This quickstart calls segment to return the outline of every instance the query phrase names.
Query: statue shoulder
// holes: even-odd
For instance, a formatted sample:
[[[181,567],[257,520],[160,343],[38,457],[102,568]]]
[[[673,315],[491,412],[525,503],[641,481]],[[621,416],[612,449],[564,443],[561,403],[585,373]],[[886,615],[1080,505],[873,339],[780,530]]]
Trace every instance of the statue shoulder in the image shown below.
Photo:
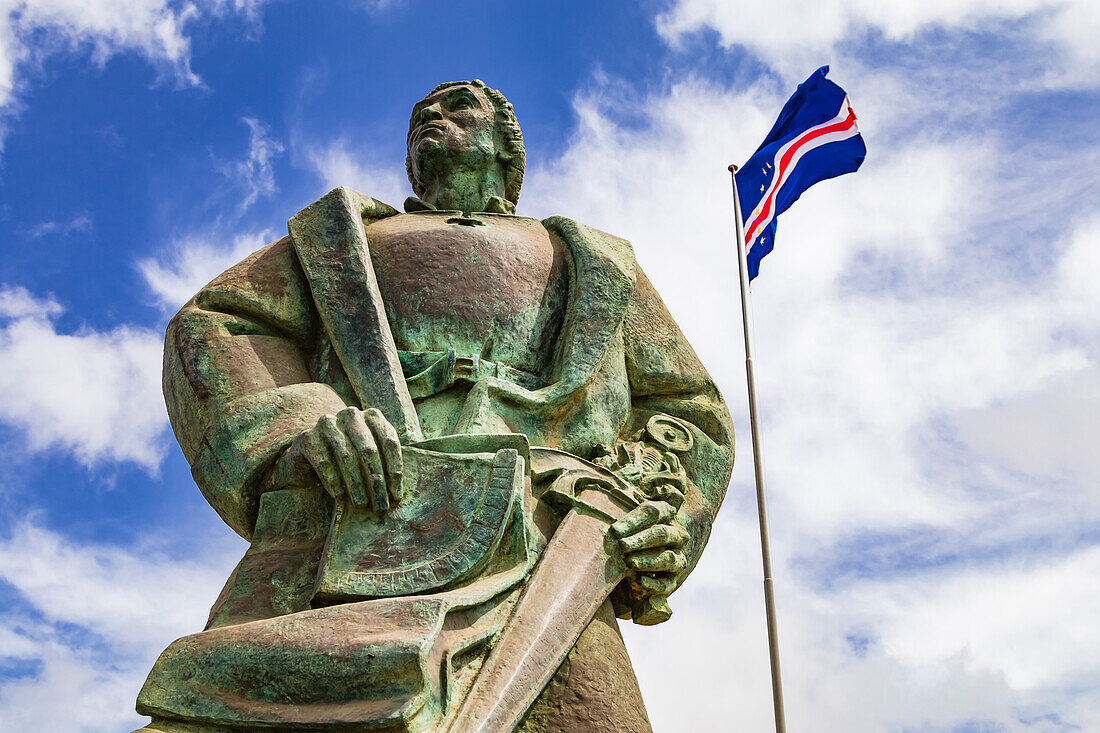
[[[617,243],[620,247],[629,248],[632,254],[632,246],[629,241],[625,239],[565,216],[556,215],[540,220],[544,227],[565,237],[578,238],[590,238],[595,237]]]
[[[365,224],[399,214],[397,209],[379,200],[372,198],[345,186],[341,186],[334,189],[301,210],[287,224],[292,233],[296,227],[308,226],[312,223],[324,222],[344,214],[350,209],[359,215]]]
[[[633,247],[627,239],[619,237],[563,216],[552,216],[542,220],[543,227],[560,237],[570,249],[573,255],[574,265],[579,269],[593,268],[599,270],[610,268],[618,271],[624,277],[633,283],[637,266]]]
[[[261,294],[273,294],[293,287],[300,271],[290,237],[284,236],[251,253],[243,259],[220,274],[203,288],[196,297],[200,304],[222,292],[233,291]]]
[[[358,202],[361,214],[365,224],[398,215],[401,213],[398,209],[384,202],[365,195],[346,187],[341,187],[346,191]]]
[[[179,315],[195,308],[254,318],[273,324],[298,338],[304,338],[313,330],[315,318],[311,307],[310,290],[289,235],[285,236],[257,250],[226,270],[201,289]]]
[[[292,237],[287,235],[254,252],[219,275],[199,291],[188,307],[247,315],[276,323],[296,336],[303,337],[313,330],[315,318],[310,288]],[[389,205],[345,187],[339,187],[305,208],[298,216],[305,214],[316,216],[323,220],[334,199],[350,202],[366,223],[396,215],[398,211]]]

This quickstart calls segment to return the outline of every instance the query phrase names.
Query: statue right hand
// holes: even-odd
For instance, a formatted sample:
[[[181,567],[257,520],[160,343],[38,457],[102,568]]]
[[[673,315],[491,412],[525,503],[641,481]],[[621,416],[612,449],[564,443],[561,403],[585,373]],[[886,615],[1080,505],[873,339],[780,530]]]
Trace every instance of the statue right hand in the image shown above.
[[[313,427],[303,432],[292,442],[281,462],[284,480],[289,484],[297,483],[303,473],[313,473],[327,493],[337,501],[349,501],[352,505],[382,514],[401,499],[402,454],[398,434],[378,409],[361,410],[349,406],[336,415],[323,415]]]

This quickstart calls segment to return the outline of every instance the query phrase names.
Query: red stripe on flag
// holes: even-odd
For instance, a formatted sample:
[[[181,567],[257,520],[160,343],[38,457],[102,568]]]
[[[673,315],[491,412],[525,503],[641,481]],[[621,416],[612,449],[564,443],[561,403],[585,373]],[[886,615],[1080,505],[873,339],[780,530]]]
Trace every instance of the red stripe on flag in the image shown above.
[[[755,236],[756,228],[767,219],[773,201],[783,184],[788,165],[791,159],[799,149],[820,136],[849,129],[856,124],[856,116],[853,109],[849,106],[849,115],[843,120],[828,126],[809,131],[800,138],[785,152],[776,169],[777,181],[773,186],[760,214],[747,229],[749,233],[746,238],[746,245],[750,247]]]

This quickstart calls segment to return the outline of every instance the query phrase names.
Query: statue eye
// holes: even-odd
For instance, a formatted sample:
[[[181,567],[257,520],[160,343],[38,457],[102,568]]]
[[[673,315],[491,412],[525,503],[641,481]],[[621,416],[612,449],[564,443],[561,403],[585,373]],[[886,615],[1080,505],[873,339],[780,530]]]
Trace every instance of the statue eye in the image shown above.
[[[452,110],[469,109],[475,108],[477,105],[476,101],[467,95],[460,95],[451,101],[450,107]]]

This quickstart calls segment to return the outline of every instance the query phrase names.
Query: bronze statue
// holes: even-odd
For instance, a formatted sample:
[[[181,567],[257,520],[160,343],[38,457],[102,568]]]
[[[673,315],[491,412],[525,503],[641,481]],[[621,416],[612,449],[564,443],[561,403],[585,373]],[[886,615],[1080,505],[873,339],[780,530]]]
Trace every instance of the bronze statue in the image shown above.
[[[409,128],[407,166],[414,193],[404,211],[340,187],[290,219],[289,235],[256,252],[209,283],[172,320],[165,335],[164,390],[172,425],[200,490],[227,523],[252,543],[214,604],[205,631],[176,641],[160,656],[138,698],[138,711],[153,718],[147,731],[177,732],[342,730],[399,731],[647,731],[651,727],[614,617],[656,624],[671,614],[666,599],[697,563],[729,479],[733,458],[732,421],[718,390],[637,265],[630,243],[560,216],[540,221],[514,214],[526,164],[522,136],[511,106],[500,93],[478,81],[443,84],[414,106]]]

